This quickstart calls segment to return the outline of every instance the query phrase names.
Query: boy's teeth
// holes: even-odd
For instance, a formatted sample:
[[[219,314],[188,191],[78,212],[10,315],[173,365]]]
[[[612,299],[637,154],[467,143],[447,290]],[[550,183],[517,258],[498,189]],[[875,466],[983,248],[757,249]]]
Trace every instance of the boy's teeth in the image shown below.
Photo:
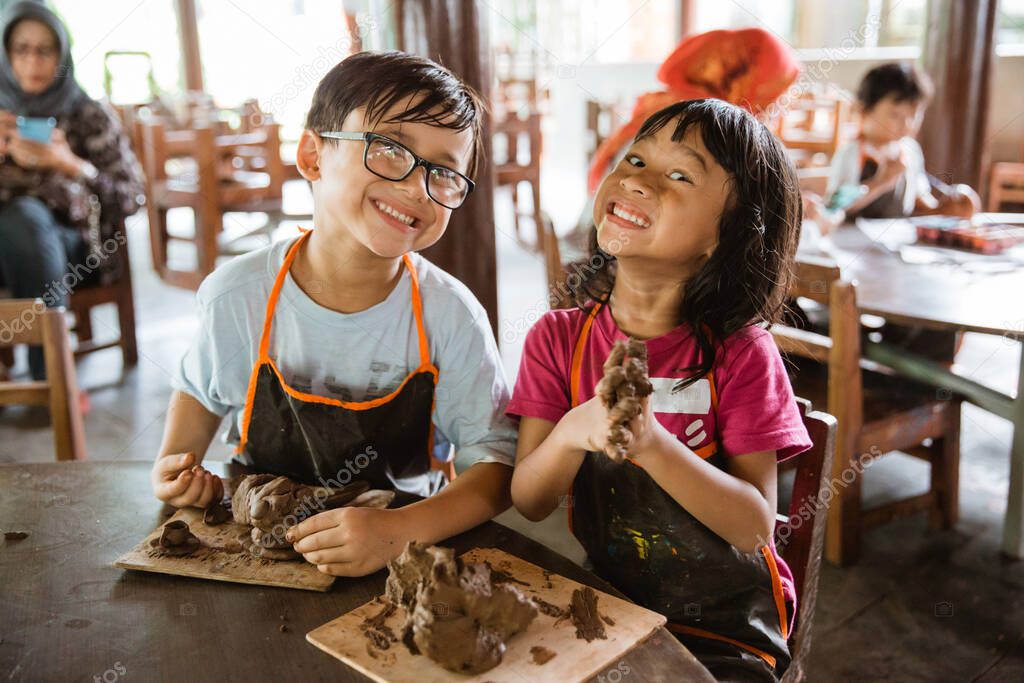
[[[646,220],[622,209],[617,205],[613,205],[612,212],[615,216],[628,220],[642,227],[649,227],[650,225]]]
[[[400,212],[388,205],[378,201],[377,200],[376,205],[379,209],[388,214],[409,225],[413,223],[415,219]]]

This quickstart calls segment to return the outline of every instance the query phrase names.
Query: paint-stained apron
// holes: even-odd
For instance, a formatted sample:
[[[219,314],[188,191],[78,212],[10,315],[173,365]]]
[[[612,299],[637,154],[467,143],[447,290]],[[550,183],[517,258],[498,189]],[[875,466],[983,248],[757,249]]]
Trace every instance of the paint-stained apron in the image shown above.
[[[569,524],[573,533],[586,550],[595,572],[642,606],[667,616],[669,629],[685,642],[701,639],[727,643],[760,658],[780,677],[791,661],[787,644],[788,618],[776,562],[770,547],[764,546],[754,553],[742,553],[690,515],[639,466],[629,459],[619,465],[600,453],[590,452],[586,456],[570,490]],[[571,402],[574,407],[580,403],[580,366],[594,319],[601,305],[591,309],[574,347],[571,369]],[[697,453],[720,469],[725,467],[724,457],[717,442]],[[718,409],[713,375],[709,372],[713,411]]]
[[[269,295],[257,361],[253,365],[236,454],[243,454],[258,471],[284,475],[302,483],[338,486],[354,480],[367,480],[373,488],[402,490],[401,481],[427,481],[415,492],[424,496],[434,492],[453,476],[451,465],[432,458],[432,415],[438,371],[431,361],[416,270],[408,254],[402,258],[411,280],[411,302],[417,327],[420,365],[405,378],[400,386],[386,396],[359,402],[349,402],[299,391],[289,386],[268,351],[272,324],[280,292],[296,255],[311,233],[306,231],[289,249]],[[345,353],[342,340],[337,349],[323,349],[324,353]]]

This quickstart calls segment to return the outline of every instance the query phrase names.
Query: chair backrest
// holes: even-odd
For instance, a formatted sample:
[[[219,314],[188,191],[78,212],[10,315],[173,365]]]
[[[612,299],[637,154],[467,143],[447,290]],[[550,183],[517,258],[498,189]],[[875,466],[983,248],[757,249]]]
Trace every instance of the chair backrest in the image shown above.
[[[86,451],[83,422],[79,403],[76,376],[63,309],[48,309],[41,300],[12,299],[0,301],[0,347],[8,347],[20,344],[43,346],[47,380],[43,381],[13,382],[0,383],[0,405],[27,404],[49,406],[58,460],[86,459]]]
[[[629,120],[629,115],[620,102],[604,102],[587,99],[586,104],[586,127],[589,139],[587,140],[585,152],[588,162],[593,156],[596,151],[606,139],[616,132],[620,126]]]
[[[784,355],[807,358],[827,366],[827,403],[821,407],[838,420],[843,436],[838,450],[844,455],[852,446],[850,442],[859,431],[863,421],[863,394],[861,368],[860,317],[857,307],[854,283],[843,280],[838,265],[829,259],[802,257],[794,266],[794,277],[789,289],[790,299],[804,298],[828,306],[828,336],[809,330],[787,325],[773,325],[771,331],[779,349]]]
[[[495,139],[503,139],[505,151],[503,159],[495,159],[496,184],[501,185],[510,181],[515,182],[525,174],[534,176],[539,180],[543,136],[541,127],[542,115],[536,111],[531,111],[524,119],[513,115],[507,118],[493,122],[492,134]],[[526,159],[520,152],[525,145]],[[508,180],[505,176],[512,176]]]
[[[812,447],[800,455],[798,459],[787,521],[776,526],[776,547],[793,573],[797,596],[797,612],[794,632],[790,637],[792,662],[783,680],[788,682],[802,680],[811,641],[826,523],[827,501],[823,501],[823,493],[830,484],[831,478],[825,474],[831,472],[836,438],[836,418],[826,413],[812,410],[808,402],[798,399],[803,413],[803,421],[812,441]]]
[[[843,139],[844,132],[851,117],[848,96],[841,93],[803,93],[791,98],[784,112],[772,121],[773,131],[788,149],[805,151],[811,154],[809,161],[814,164],[813,155],[822,155],[821,165],[828,165]]]

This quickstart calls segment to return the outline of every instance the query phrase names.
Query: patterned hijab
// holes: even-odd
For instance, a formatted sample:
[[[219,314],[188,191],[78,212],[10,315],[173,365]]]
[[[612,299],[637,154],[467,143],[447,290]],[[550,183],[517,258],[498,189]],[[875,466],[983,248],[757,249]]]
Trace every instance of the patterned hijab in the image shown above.
[[[37,117],[58,117],[72,111],[81,100],[88,97],[74,78],[74,66],[71,58],[68,34],[61,20],[49,9],[38,2],[24,0],[12,4],[4,12],[1,21],[4,48],[0,53],[0,109],[19,115]],[[53,83],[42,93],[30,94],[23,91],[14,75],[8,52],[8,44],[14,27],[18,22],[28,19],[37,21],[49,27],[57,41],[60,60]]]

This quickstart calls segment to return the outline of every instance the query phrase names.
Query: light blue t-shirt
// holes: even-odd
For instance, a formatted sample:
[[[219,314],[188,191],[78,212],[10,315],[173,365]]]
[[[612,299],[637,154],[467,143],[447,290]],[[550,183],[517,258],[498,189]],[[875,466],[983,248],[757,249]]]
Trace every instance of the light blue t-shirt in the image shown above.
[[[364,401],[391,393],[420,364],[417,331],[411,303],[411,278],[405,268],[398,283],[385,300],[363,311],[346,315],[318,305],[287,275],[275,310],[269,350],[285,381],[296,390],[347,401]],[[514,463],[516,429],[504,413],[511,394],[485,310],[464,284],[417,254],[410,254],[418,277],[431,359],[440,372],[435,391],[435,454],[453,447],[457,473],[479,462]],[[237,443],[251,371],[257,358],[267,301],[274,281],[293,240],[285,240],[226,262],[205,279],[197,294],[201,317],[199,332],[182,359],[171,385],[194,397],[210,411],[233,420],[226,440]]]

